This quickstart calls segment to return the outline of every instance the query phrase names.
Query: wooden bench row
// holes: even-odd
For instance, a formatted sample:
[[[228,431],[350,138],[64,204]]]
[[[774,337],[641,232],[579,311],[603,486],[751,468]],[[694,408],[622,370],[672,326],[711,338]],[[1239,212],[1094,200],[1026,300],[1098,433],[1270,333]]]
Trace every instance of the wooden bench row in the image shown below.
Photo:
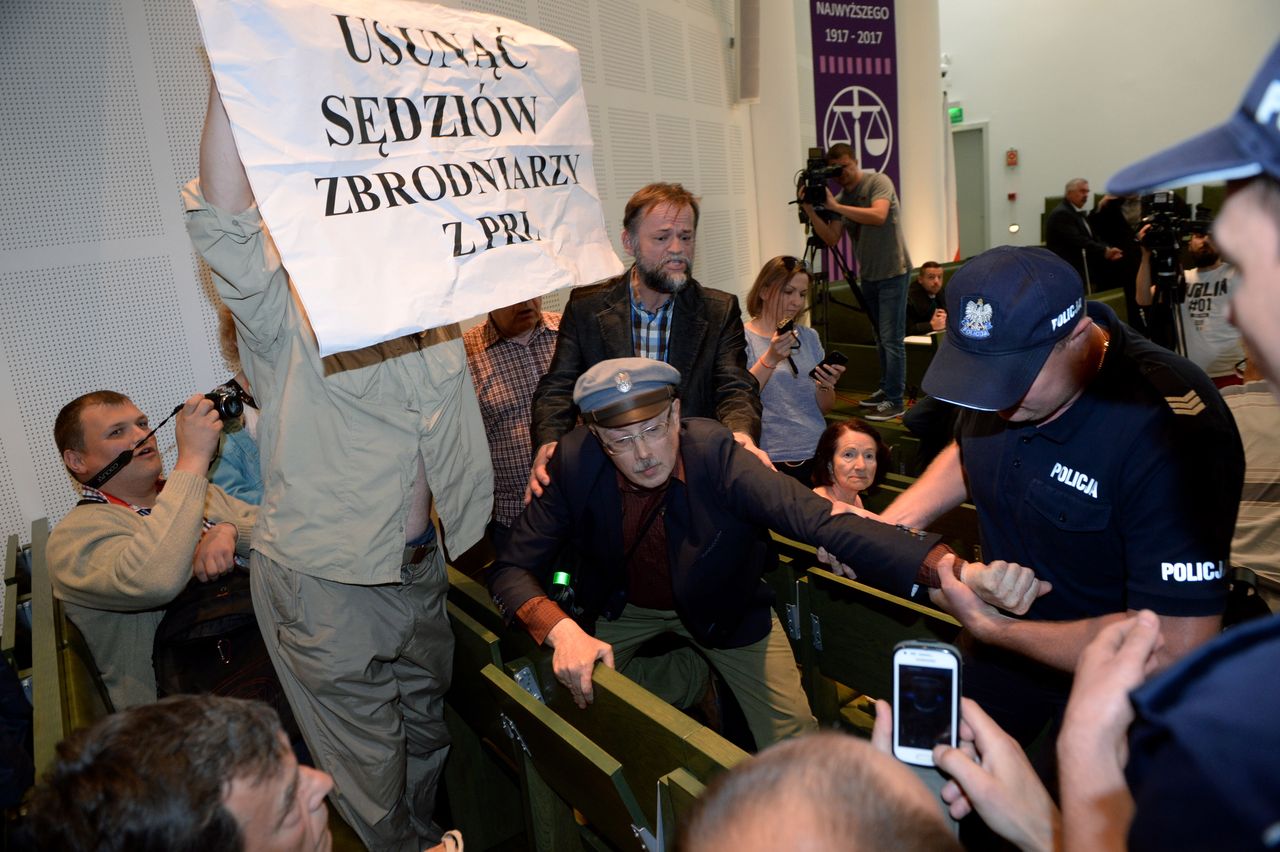
[[[449,614],[457,641],[453,682],[446,704],[455,749],[445,773],[448,788],[466,793],[449,797],[453,815],[470,846],[485,849],[518,843],[521,829],[525,848],[537,850],[596,848],[651,850],[672,848],[677,825],[709,780],[748,756],[742,750],[613,670],[599,665],[594,675],[594,702],[582,711],[552,675],[550,654],[536,647],[522,630],[506,628],[482,585],[450,568]]]
[[[572,848],[663,849],[670,845],[679,822],[706,782],[747,756],[743,751],[612,670],[598,665],[594,678],[595,702],[581,711],[551,674],[549,655],[534,646],[522,630],[507,630],[483,586],[450,568],[449,613],[458,642],[448,716],[456,750],[445,773],[451,790],[487,790],[482,802],[451,796],[454,818],[470,842],[487,849],[513,842],[523,827],[526,848],[553,850]],[[823,726],[843,725],[867,733],[873,720],[866,710],[869,700],[892,695],[892,647],[901,640],[925,638],[953,641],[961,628],[952,617],[935,609],[838,576],[820,567],[813,548],[774,534],[779,563],[765,578],[776,592],[779,617],[787,629],[815,715]]]
[[[915,638],[953,642],[961,627],[953,617],[928,605],[894,595],[834,574],[821,566],[812,547],[776,534],[772,535],[779,554],[778,566],[764,578],[775,591],[778,615],[788,632],[812,708],[821,726],[846,726],[868,734],[873,720],[868,710],[875,698],[892,698],[892,650],[898,642]]]
[[[91,724],[111,711],[111,706],[82,635],[64,615],[61,603],[54,596],[49,574],[46,553],[49,530],[48,520],[43,518],[33,522],[30,547],[31,579],[30,611],[31,617],[31,669],[19,672],[19,678],[29,683],[34,719],[34,756],[37,773],[42,773],[52,765],[58,743],[73,731]],[[6,595],[5,640],[9,637],[8,595]]]

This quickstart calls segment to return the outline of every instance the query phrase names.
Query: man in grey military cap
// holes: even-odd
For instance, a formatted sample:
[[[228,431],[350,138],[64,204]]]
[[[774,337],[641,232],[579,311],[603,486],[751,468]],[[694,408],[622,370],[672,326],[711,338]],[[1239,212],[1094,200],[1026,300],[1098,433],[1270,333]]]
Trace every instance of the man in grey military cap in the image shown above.
[[[915,584],[938,586],[938,572],[950,570],[981,596],[1006,609],[1025,612],[1040,590],[1029,569],[1006,563],[964,563],[933,535],[904,530],[851,514],[832,514],[831,504],[788,477],[767,469],[736,443],[731,432],[715,420],[680,417],[679,372],[666,363],[640,357],[602,361],[581,374],[573,393],[584,423],[564,436],[550,463],[552,476],[544,495],[525,508],[490,571],[489,588],[505,617],[519,621],[537,641],[554,647],[554,673],[582,707],[592,699],[591,673],[597,661],[625,672],[640,643],[667,631],[689,639],[732,688],[759,747],[815,727],[784,632],[771,608],[771,593],[760,578],[768,556],[769,529],[825,547],[864,582],[906,597]],[[557,554],[569,542],[583,555],[577,577],[556,577],[555,600],[548,596]],[[688,703],[696,699],[702,684],[692,683]]]

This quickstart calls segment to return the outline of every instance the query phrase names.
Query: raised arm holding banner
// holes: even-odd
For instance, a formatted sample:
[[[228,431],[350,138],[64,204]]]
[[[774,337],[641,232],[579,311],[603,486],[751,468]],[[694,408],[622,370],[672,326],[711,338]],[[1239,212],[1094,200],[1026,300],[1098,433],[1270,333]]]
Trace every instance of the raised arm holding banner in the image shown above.
[[[306,309],[323,356],[468,318],[561,288],[615,276],[623,269],[608,240],[594,177],[592,145],[576,49],[549,35],[507,19],[405,0],[194,0],[208,55],[259,208]]]

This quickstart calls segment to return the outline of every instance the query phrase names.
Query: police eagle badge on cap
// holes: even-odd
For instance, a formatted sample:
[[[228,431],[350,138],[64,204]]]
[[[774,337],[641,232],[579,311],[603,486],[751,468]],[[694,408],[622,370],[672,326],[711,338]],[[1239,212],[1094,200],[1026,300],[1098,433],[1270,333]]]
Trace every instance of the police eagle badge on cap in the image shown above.
[[[966,303],[964,316],[959,325],[959,332],[964,336],[976,339],[984,339],[990,336],[993,327],[992,318],[993,309],[991,304],[985,302],[980,296],[976,301],[971,300]]]
[[[615,381],[616,388],[619,392],[624,394],[629,392],[633,387],[629,373],[626,371],[620,371],[616,374]]]

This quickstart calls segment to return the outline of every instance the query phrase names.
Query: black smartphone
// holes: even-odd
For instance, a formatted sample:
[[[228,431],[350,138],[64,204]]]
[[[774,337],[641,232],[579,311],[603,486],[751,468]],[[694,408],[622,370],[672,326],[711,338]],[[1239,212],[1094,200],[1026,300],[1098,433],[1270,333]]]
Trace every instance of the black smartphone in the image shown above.
[[[827,353],[819,364],[809,372],[809,378],[817,380],[817,366],[827,366],[832,365],[843,366],[848,363],[848,357],[839,351],[834,350]]]
[[[961,690],[961,667],[960,654],[954,646],[941,642],[920,640],[898,643],[893,654],[893,730],[893,753],[902,761],[916,765],[933,766],[932,748],[937,745],[956,746],[958,737],[959,701]]]

